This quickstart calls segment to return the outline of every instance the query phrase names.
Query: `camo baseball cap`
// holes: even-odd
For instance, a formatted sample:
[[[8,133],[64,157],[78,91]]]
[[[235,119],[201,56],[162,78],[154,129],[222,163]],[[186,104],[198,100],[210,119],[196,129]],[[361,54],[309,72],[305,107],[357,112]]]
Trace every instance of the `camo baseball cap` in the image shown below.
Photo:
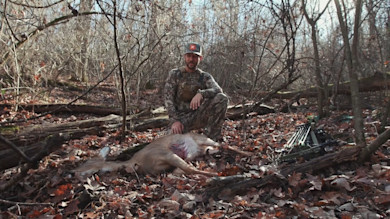
[[[188,43],[185,48],[185,54],[191,53],[195,54],[199,56],[202,56],[202,49],[200,45],[196,43]]]

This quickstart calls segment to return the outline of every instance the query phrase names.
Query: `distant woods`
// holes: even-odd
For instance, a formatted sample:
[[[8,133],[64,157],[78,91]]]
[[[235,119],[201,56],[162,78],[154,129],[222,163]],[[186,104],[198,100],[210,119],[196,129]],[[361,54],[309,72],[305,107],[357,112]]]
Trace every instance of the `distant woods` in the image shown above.
[[[120,0],[89,0],[77,1],[55,0],[39,1],[17,0],[5,0],[0,2],[0,87],[18,93],[22,91],[35,92],[37,98],[45,98],[40,89],[46,86],[50,86],[58,80],[77,80],[91,86],[111,72],[115,71],[106,81],[118,87],[118,100],[122,101],[122,97],[138,100],[140,93],[143,89],[160,88],[169,70],[182,64],[182,45],[190,41],[196,41],[204,45],[205,57],[201,64],[202,69],[212,73],[228,94],[246,93],[247,100],[261,101],[260,93],[302,89],[311,86],[317,86],[320,114],[326,116],[327,106],[338,101],[335,92],[338,84],[352,80],[354,75],[358,78],[372,76],[376,71],[386,73],[390,72],[390,7],[387,0],[350,1],[346,0],[314,1],[302,0],[235,0],[213,1],[149,0],[140,1]],[[327,84],[333,84],[334,89],[329,90]],[[118,53],[121,63],[118,69]],[[338,12],[343,20],[340,24]],[[361,16],[356,20],[357,11]],[[114,73],[121,70],[123,74]]]

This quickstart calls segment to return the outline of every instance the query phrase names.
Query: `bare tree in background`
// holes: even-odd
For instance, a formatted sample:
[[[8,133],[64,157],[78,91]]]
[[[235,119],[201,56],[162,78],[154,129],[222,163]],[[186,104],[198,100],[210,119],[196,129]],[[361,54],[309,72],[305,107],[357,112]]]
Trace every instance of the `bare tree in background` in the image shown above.
[[[314,68],[315,78],[317,89],[317,109],[318,115],[321,119],[327,114],[329,110],[327,102],[329,94],[328,95],[327,83],[324,83],[323,77],[321,73],[321,68],[320,55],[318,45],[318,38],[317,34],[318,30],[316,26],[318,21],[326,10],[331,0],[329,0],[326,6],[322,10],[322,11],[315,15],[309,16],[308,12],[306,8],[306,0],[301,0],[302,8],[305,17],[310,26],[311,30],[311,35],[314,57],[314,63],[315,67]]]
[[[77,18],[78,23],[76,27],[76,37],[79,48],[78,52],[76,54],[78,57],[76,64],[76,72],[77,77],[79,77],[82,82],[88,82],[89,75],[88,72],[88,66],[89,58],[88,49],[90,36],[91,22],[91,16],[81,16]],[[80,2],[80,12],[91,11],[94,4],[94,0],[84,0]],[[73,8],[73,13],[78,14],[75,8]],[[68,6],[71,7],[71,5]]]
[[[377,33],[375,22],[376,24],[376,16],[377,12],[374,5],[374,0],[368,0],[366,4],[366,6],[368,13],[368,18],[369,36],[367,40],[367,51],[366,56],[365,54],[366,59],[370,60],[370,66],[373,64],[374,67],[376,62],[377,64],[377,59],[379,58],[377,53],[374,51],[378,49],[378,48],[375,44],[375,43],[377,36],[376,31]],[[372,67],[367,69],[369,73],[375,71],[375,66],[374,69]],[[367,71],[363,71],[363,77],[367,77],[366,73]]]
[[[112,18],[110,18],[108,13],[105,10],[99,0],[97,2],[99,6],[103,11],[107,19],[112,26],[113,30],[113,38],[116,56],[116,57],[118,64],[118,75],[120,79],[120,96],[122,112],[122,125],[121,129],[122,137],[123,139],[125,137],[127,124],[126,120],[127,114],[126,98],[125,85],[125,79],[122,65],[122,61],[121,52],[118,43],[118,16],[117,12],[118,8],[116,0],[111,0],[112,6]]]
[[[352,44],[350,43],[349,38],[349,31],[348,22],[345,15],[347,9],[341,7],[340,0],[334,0],[337,9],[337,13],[338,17],[343,38],[344,45],[344,49],[346,57],[347,69],[351,83],[350,84],[352,105],[354,120],[354,125],[355,133],[354,133],[356,144],[360,147],[365,148],[366,144],[364,133],[364,128],[360,95],[359,93],[358,78],[358,73],[360,70],[358,58],[359,38],[359,31],[361,18],[362,2],[361,0],[357,0],[355,4],[355,14],[353,32]],[[344,7],[346,5],[342,2]]]
[[[283,0],[279,3],[275,1],[271,0],[269,2],[269,6],[273,16],[277,18],[281,25],[281,38],[278,39],[279,41],[274,41],[276,46],[276,42],[280,45],[276,52],[277,53],[271,52],[276,58],[274,63],[271,64],[278,69],[275,73],[271,74],[272,78],[268,80],[268,84],[273,85],[273,86],[267,96],[263,97],[260,102],[264,102],[269,101],[272,96],[279,91],[286,88],[300,77],[299,73],[297,70],[298,63],[297,50],[297,46],[296,37],[299,29],[302,23],[302,16],[300,16],[300,11],[297,4],[293,1],[287,0]],[[284,42],[281,45],[280,42]]]
[[[384,70],[387,72],[390,72],[390,4],[386,10],[387,14],[387,20],[385,26],[385,35],[384,39],[385,45],[385,66],[386,66]]]
[[[387,10],[386,8],[387,19],[385,24],[385,28],[384,45],[384,58],[380,60],[382,60],[384,64],[382,70],[382,71],[386,73],[387,77],[389,77],[390,71],[390,6],[389,4]],[[388,119],[390,116],[390,99],[387,95],[387,97],[384,102],[383,109],[382,107],[381,126],[379,132],[381,133],[385,131]],[[390,90],[390,87],[386,89]]]

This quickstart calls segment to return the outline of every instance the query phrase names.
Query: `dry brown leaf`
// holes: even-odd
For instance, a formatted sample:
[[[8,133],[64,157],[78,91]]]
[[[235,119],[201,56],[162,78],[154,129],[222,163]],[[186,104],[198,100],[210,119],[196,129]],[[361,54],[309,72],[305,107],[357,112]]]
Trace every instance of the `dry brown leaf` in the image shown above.
[[[305,174],[308,176],[307,178],[309,182],[309,183],[313,185],[309,190],[312,190],[313,189],[321,191],[322,189],[323,184],[323,180],[319,177],[317,176],[313,176],[309,174]]]
[[[333,204],[338,205],[342,204],[340,200],[338,199],[342,197],[341,196],[339,192],[327,192],[323,194],[320,196],[323,200],[321,201],[324,202],[327,204]]]
[[[161,200],[158,204],[158,207],[167,209],[168,210],[173,210],[178,211],[180,208],[180,203],[174,200],[165,199]]]
[[[336,186],[338,188],[343,188],[347,190],[347,191],[351,191],[355,189],[355,187],[351,187],[350,184],[346,178],[342,177],[334,179],[331,183],[331,185]]]
[[[288,179],[289,185],[294,187],[297,186],[298,186],[300,179],[301,181],[302,173],[296,173],[294,172]]]

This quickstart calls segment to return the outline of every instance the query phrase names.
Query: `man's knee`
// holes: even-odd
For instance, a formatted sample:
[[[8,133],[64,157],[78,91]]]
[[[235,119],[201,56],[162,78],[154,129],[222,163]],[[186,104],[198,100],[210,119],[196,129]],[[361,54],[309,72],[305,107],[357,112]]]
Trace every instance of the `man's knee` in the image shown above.
[[[214,102],[224,104],[225,106],[225,104],[227,105],[229,100],[227,96],[228,95],[226,95],[223,93],[218,93],[214,98]]]

